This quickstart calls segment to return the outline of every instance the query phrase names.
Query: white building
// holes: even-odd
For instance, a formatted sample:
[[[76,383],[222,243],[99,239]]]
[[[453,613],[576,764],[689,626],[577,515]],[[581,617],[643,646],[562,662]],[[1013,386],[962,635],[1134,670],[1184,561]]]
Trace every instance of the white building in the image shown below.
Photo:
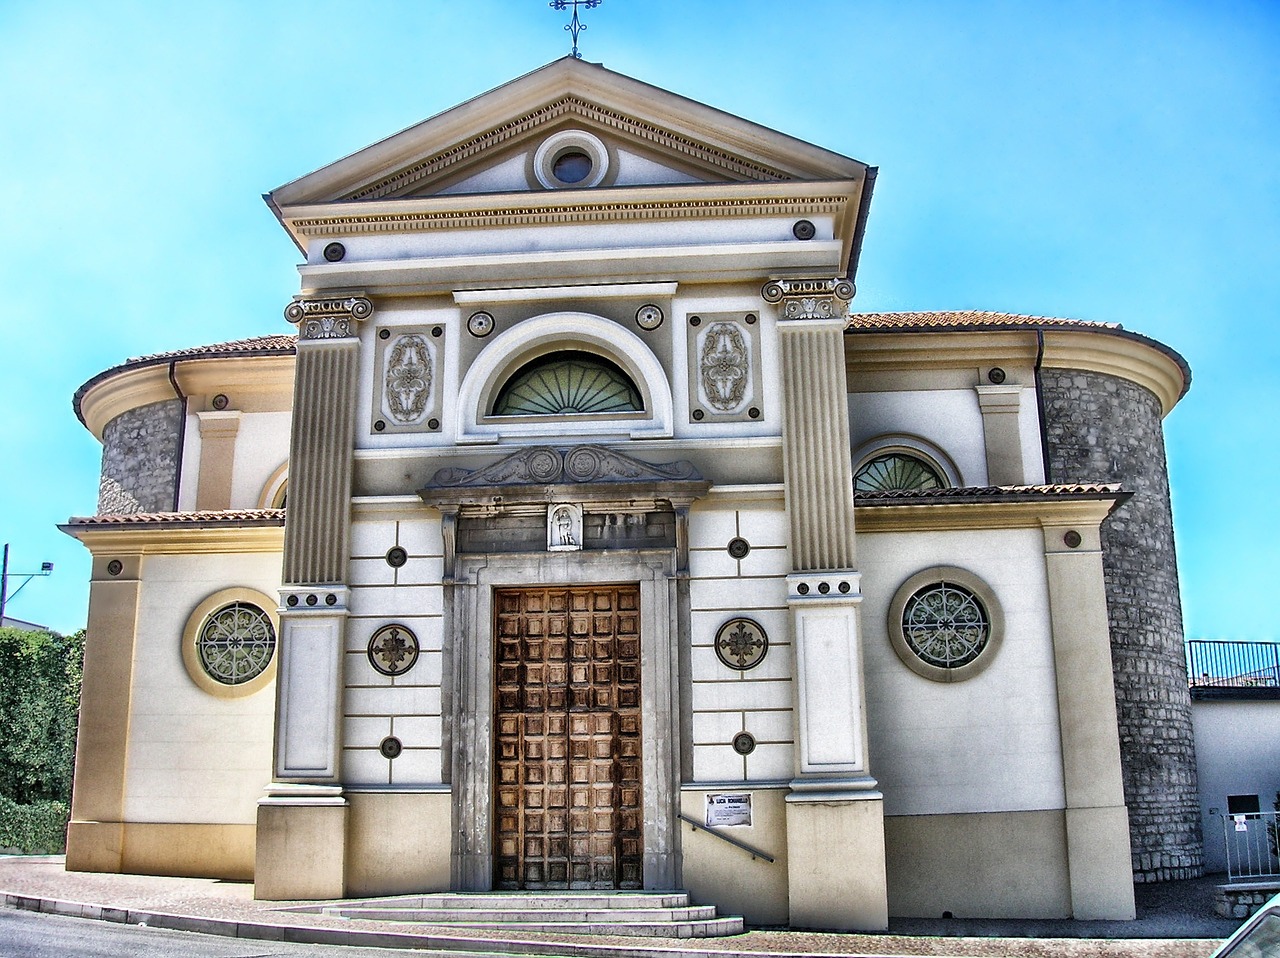
[[[1168,348],[1110,325],[988,313],[849,314],[875,169],[576,59],[562,59],[274,191],[267,200],[302,253],[301,292],[284,311],[300,332],[131,360],[82,386],[76,412],[105,445],[100,515],[66,525],[95,556],[68,868],[254,879],[260,898],[319,898],[458,888],[677,887],[759,923],[881,929],[890,915],[1133,917],[1132,882],[1199,872],[1199,839],[1166,827],[1190,789],[1190,823],[1198,823],[1185,687],[1160,422],[1190,384],[1185,363]],[[1140,758],[1155,726],[1169,730],[1164,766]],[[722,834],[775,858],[751,858]]]

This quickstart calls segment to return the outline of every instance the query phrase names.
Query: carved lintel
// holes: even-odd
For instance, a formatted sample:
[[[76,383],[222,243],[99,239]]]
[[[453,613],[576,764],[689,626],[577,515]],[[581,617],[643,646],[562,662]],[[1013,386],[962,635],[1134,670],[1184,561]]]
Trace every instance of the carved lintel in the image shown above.
[[[650,463],[602,446],[582,445],[566,450],[545,446],[526,448],[478,470],[451,468],[438,470],[428,488],[474,488],[498,485],[545,485],[555,483],[698,481],[702,479],[693,464],[683,460],[669,463]]]
[[[830,319],[844,318],[847,304],[854,297],[855,289],[852,283],[845,279],[833,278],[829,279],[803,279],[770,281],[763,286],[761,294],[766,303],[781,304],[781,320]]]
[[[299,327],[299,338],[305,340],[348,338],[354,336],[357,324],[371,316],[374,310],[371,300],[364,296],[350,295],[351,296],[316,299],[296,297],[284,311],[285,319]]]

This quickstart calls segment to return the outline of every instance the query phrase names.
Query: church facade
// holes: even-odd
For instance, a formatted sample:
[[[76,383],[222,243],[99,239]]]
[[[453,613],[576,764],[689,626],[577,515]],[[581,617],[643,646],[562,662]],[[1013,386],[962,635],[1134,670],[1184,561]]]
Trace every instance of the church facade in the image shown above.
[[[997,313],[850,313],[876,169],[576,59],[565,58],[267,194],[268,203],[302,254],[301,291],[284,310],[297,336],[274,335],[130,360],[91,379],[75,396],[76,413],[104,444],[99,513],[63,526],[92,552],[94,568],[67,868],[252,879],[261,899],[335,898],[452,889],[679,888],[757,923],[876,930],[891,916],[1133,917],[1133,882],[1192,876],[1201,870],[1198,805],[1161,421],[1189,387],[1188,367],[1169,347],[1111,325]]]

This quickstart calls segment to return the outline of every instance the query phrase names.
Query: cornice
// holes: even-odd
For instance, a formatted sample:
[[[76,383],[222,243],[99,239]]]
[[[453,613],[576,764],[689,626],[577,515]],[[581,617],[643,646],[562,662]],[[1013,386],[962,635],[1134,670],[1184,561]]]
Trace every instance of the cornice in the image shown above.
[[[283,208],[282,213],[285,225],[298,237],[440,230],[670,220],[772,216],[833,215],[842,222],[855,213],[859,190],[856,181],[828,181],[820,183],[777,183],[762,191],[760,184],[687,185],[536,194],[428,197],[385,202],[349,202]]]
[[[1115,506],[1116,496],[1109,495],[1100,498],[1059,500],[1047,498],[1013,502],[924,503],[900,504],[855,504],[855,529],[860,533],[1012,529],[1074,524],[1098,526]]]
[[[96,377],[77,394],[75,408],[83,424],[100,440],[107,425],[120,414],[149,404],[178,398],[169,377],[170,365],[185,396],[227,393],[241,398],[252,397],[252,402],[238,402],[237,406],[248,411],[281,411],[291,409],[295,358],[291,352],[285,355],[272,354],[160,360],[146,365],[126,366]]]
[[[1045,328],[1001,329],[963,328],[940,331],[882,331],[865,330],[845,336],[846,370],[852,379],[861,373],[955,369],[971,370],[996,365],[1033,365],[1038,350],[1037,331],[1044,336],[1043,368],[1054,369],[1077,369],[1121,377],[1149,389],[1159,400],[1166,416],[1190,386],[1190,370],[1174,351],[1152,339],[1117,328],[1100,326],[1088,329],[1063,329]]]
[[[91,527],[70,523],[58,526],[60,530],[78,540],[94,555],[139,555],[182,554],[187,555],[283,553],[284,525],[236,525],[192,527],[152,525],[128,528],[110,527]]]
[[[1054,369],[1078,369],[1121,377],[1149,389],[1160,401],[1163,415],[1167,415],[1190,386],[1190,370],[1180,356],[1161,344],[1135,334],[1121,334],[1119,330],[1097,333],[1081,331],[1046,331],[1044,335],[1045,347],[1043,366]]]

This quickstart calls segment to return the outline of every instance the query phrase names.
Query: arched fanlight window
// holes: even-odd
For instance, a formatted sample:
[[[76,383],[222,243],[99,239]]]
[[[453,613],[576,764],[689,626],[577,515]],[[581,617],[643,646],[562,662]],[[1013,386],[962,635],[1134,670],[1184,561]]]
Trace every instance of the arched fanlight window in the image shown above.
[[[557,416],[587,414],[623,413],[643,411],[643,401],[634,383],[617,365],[595,354],[577,351],[560,351],[539,358],[518,369],[500,390],[493,406],[494,416]]]
[[[947,483],[937,469],[922,459],[902,452],[890,452],[876,457],[866,462],[855,472],[854,483],[855,491],[863,492],[916,491],[946,487]]]

